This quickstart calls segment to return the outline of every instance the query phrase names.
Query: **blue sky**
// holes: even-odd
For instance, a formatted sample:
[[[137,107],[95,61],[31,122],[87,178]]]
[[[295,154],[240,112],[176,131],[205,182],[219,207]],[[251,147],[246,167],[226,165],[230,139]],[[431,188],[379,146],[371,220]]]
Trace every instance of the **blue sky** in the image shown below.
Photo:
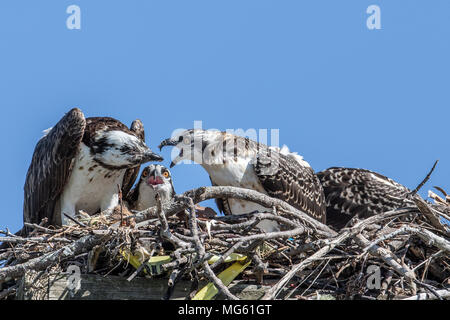
[[[422,195],[435,184],[450,191],[450,150],[448,145],[450,50],[450,1],[401,0],[393,1],[256,0],[86,1],[42,1],[2,0],[0,4],[0,106],[2,111],[0,164],[2,169],[0,227],[15,231],[22,226],[23,183],[34,148],[43,130],[55,124],[70,107],[78,106],[89,116],[112,116],[127,124],[139,117],[145,124],[148,143],[153,149],[176,128],[191,128],[194,120],[203,120],[203,128],[236,129],[280,129],[280,143],[303,155],[317,172],[331,166],[361,167],[375,170],[413,188],[421,181],[436,159],[440,162],[431,180],[423,189]],[[210,183],[207,174],[199,165],[180,165],[172,169],[177,193]],[[368,30],[366,9],[371,3],[381,7],[381,30]],[[81,8],[81,30],[68,30],[66,8],[73,3]],[[168,165],[171,152],[162,150]]]

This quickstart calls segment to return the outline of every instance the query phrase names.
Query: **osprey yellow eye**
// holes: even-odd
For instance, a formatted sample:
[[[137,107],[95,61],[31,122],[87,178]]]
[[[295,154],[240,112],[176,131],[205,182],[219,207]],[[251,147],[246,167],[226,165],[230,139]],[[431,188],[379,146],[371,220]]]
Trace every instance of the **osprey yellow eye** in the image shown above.
[[[148,171],[143,171],[142,173],[142,177],[145,177],[143,178],[147,177],[148,173]]]
[[[190,139],[186,137],[187,138],[184,138],[183,142],[185,142],[183,143],[187,145],[190,144]]]
[[[163,176],[166,178],[170,177],[169,176],[169,172],[168,171],[164,171],[166,172],[163,172]]]

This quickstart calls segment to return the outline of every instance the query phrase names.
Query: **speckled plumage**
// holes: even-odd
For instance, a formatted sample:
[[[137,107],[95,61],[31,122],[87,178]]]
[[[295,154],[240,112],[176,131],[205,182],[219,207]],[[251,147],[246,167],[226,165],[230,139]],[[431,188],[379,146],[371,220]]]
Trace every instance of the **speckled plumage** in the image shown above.
[[[24,198],[23,217],[25,222],[40,223],[43,218],[48,218],[48,222],[54,224],[60,224],[62,219],[62,212],[73,215],[77,209],[83,210],[85,205],[89,210],[113,208],[117,203],[118,186],[126,190],[131,189],[139,169],[139,164],[155,159],[161,162],[162,158],[154,154],[145,144],[143,126],[139,120],[134,121],[131,130],[117,120],[106,117],[85,118],[81,110],[74,108],[67,113],[53,128],[49,129],[36,145],[31,163],[27,173],[24,189]]]
[[[272,152],[269,157],[263,153],[258,154],[255,166],[255,171],[268,195],[282,200],[288,203],[318,220],[324,223],[326,222],[325,209],[325,200],[324,193],[319,181],[312,168],[302,166],[291,157],[276,152]],[[275,172],[265,172],[270,166],[274,166]]]
[[[369,170],[353,168],[332,167],[326,170],[316,173],[323,187],[326,199],[327,211],[327,224],[338,229],[342,228],[352,217],[356,216],[364,218],[387,211],[396,209],[405,205],[405,201],[411,191],[406,187],[378,173]]]
[[[145,167],[136,185],[126,196],[126,200],[131,210],[141,211],[156,205],[155,197],[158,192],[162,203],[169,201],[176,195],[174,188],[171,174],[169,169],[164,166],[157,164],[152,164],[146,167]],[[154,181],[158,178],[158,184],[152,184],[150,180],[152,176]],[[163,176],[167,173],[167,177]]]
[[[258,191],[285,201],[320,221],[325,221],[325,205],[322,187],[309,164],[300,156],[290,152],[285,148],[269,147],[261,143],[226,132],[199,130],[190,129],[185,131],[179,135],[161,142],[160,148],[168,145],[175,146],[181,151],[172,161],[172,166],[186,159],[200,163],[210,176],[212,185],[241,187]],[[227,214],[235,214],[250,213],[256,211],[265,211],[269,209],[248,201],[233,199],[218,199],[216,202],[220,210]],[[262,221],[262,229],[268,231],[277,230],[276,223]],[[269,173],[267,169],[272,169]]]

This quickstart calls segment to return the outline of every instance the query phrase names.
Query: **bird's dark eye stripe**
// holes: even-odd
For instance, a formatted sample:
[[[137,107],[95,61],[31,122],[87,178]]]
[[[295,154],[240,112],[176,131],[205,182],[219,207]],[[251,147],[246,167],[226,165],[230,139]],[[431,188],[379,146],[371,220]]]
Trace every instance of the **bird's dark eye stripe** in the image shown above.
[[[181,142],[183,140],[183,136],[180,136],[178,140],[178,142]]]

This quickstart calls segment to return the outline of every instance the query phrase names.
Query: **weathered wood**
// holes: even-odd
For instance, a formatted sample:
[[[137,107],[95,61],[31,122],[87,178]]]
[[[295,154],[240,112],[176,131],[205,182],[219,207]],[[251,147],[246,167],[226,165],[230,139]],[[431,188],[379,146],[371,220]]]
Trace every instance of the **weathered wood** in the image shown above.
[[[72,293],[68,288],[68,281],[69,275],[64,273],[47,275],[42,275],[37,279],[38,273],[26,274],[21,280],[16,295],[17,299],[32,300],[154,300],[152,299],[161,300],[164,296],[167,289],[167,279],[163,278],[157,279],[150,279],[138,277],[129,282],[125,278],[117,276],[104,276],[88,274],[81,275],[80,288]],[[241,299],[254,300],[261,298],[269,286],[249,285],[237,281],[231,284],[229,288],[232,293],[236,295]],[[183,280],[177,283],[171,298],[179,300],[188,298],[191,288],[191,281]],[[207,282],[201,282],[199,288],[204,286]],[[225,298],[218,295],[218,299]]]

